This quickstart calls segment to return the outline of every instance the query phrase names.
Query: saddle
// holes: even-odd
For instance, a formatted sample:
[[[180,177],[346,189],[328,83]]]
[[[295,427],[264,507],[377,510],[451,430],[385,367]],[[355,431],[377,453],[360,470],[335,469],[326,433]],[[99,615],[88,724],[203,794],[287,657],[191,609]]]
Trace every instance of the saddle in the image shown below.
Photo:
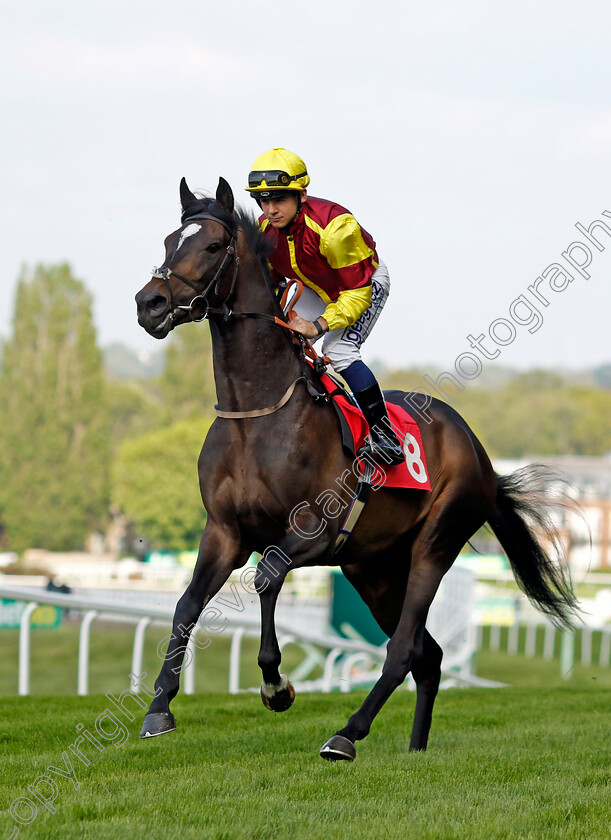
[[[384,391],[383,395],[386,402],[391,426],[398,438],[402,442],[406,458],[405,462],[394,466],[388,466],[382,462],[376,462],[373,481],[376,488],[380,487],[425,490],[431,490],[422,437],[418,426],[405,407],[403,391]],[[369,432],[369,428],[361,410],[353,397],[336,378],[326,373],[319,378],[320,385],[325,389],[327,401],[332,402],[339,420],[342,438],[342,445],[347,454],[364,466],[365,462],[359,456],[360,451],[365,445]]]
[[[362,475],[366,475],[365,464],[359,453],[366,444],[369,427],[356,400],[340,381],[325,371],[330,362],[328,357],[318,355],[310,342],[299,334],[293,333],[294,338],[301,346],[300,356],[303,376],[308,391],[316,402],[332,402],[339,420],[342,437],[342,445],[347,453],[359,463]],[[402,391],[385,391],[384,396],[392,429],[403,444],[406,460],[399,465],[388,466],[382,463],[371,464],[374,478],[369,474],[368,483],[373,480],[376,487],[382,486],[408,489],[431,490],[422,439],[418,426],[405,407]],[[302,294],[304,284],[299,280],[289,280],[279,303],[289,323],[296,315],[293,308]],[[295,285],[296,290],[292,298],[288,300],[290,290]],[[315,376],[308,375],[308,366]]]

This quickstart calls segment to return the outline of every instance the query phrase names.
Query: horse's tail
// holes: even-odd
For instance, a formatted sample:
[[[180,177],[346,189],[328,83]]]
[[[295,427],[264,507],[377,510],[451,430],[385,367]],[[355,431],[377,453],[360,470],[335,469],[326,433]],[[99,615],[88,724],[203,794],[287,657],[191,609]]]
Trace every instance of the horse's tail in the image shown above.
[[[518,584],[532,602],[556,624],[571,627],[573,618],[578,611],[576,599],[572,586],[564,549],[558,532],[550,517],[549,504],[543,493],[543,480],[552,477],[544,467],[531,465],[506,476],[497,476],[497,498],[488,522],[508,557]],[[561,504],[568,504],[565,498]]]

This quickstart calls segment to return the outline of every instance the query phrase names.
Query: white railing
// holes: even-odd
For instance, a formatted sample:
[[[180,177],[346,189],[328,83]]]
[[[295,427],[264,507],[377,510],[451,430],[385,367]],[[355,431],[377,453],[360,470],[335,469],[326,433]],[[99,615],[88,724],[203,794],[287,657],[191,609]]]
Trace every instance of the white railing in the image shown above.
[[[89,644],[92,625],[96,619],[113,618],[135,623],[132,651],[132,674],[141,674],[146,630],[151,624],[171,625],[174,609],[56,593],[21,587],[0,586],[0,597],[26,603],[20,622],[18,691],[21,696],[30,692],[30,617],[38,605],[47,604],[82,614],[79,636],[77,690],[79,695],[87,695],[89,686]],[[379,675],[386,656],[386,644],[377,647],[359,639],[347,639],[331,633],[311,632],[304,628],[297,630],[281,620],[276,620],[280,648],[291,642],[301,648],[304,658],[290,676],[296,689],[328,692],[333,690],[350,691],[352,687],[372,683]],[[469,617],[472,603],[472,575],[464,570],[456,570],[460,573],[451,580],[449,575],[441,589],[431,614],[432,631],[446,653],[442,667],[446,685],[500,685],[475,677],[471,672],[471,661],[475,648],[475,630]],[[242,615],[231,622],[224,634],[231,636],[229,659],[229,693],[240,692],[241,647],[244,637],[260,637],[260,622],[258,618]],[[183,691],[187,694],[194,694],[196,645],[192,636],[186,652],[183,673]],[[322,676],[316,680],[308,679],[317,666],[322,667]],[[137,693],[138,685],[132,685],[132,690]]]
[[[477,627],[477,648],[503,652],[513,655],[522,654],[530,658],[536,657],[539,650],[542,659],[550,661],[559,656],[561,673],[566,679],[571,675],[576,658],[576,649],[579,649],[579,663],[586,667],[596,664],[603,669],[611,666],[611,626],[592,627],[584,626],[576,630],[559,629],[549,622],[533,616],[533,618],[518,620],[509,625],[491,624]],[[595,663],[593,653],[595,639],[598,650],[598,656]]]
[[[30,688],[30,617],[39,604],[46,604],[83,614],[79,635],[77,690],[79,695],[88,694],[89,650],[91,627],[95,619],[118,617],[136,624],[132,652],[132,673],[141,674],[146,628],[152,624],[171,625],[174,610],[117,603],[106,600],[54,593],[26,588],[1,586],[0,598],[27,603],[20,620],[18,690],[20,695],[28,695]],[[366,657],[371,664],[380,666],[385,657],[385,646],[378,648],[365,642],[300,630],[298,633],[281,622],[276,622],[280,647],[292,642],[301,647],[305,655],[295,672],[296,688],[317,688],[316,683],[303,682],[316,665],[322,665],[326,675],[320,690],[329,691],[340,687],[340,678],[328,665],[338,651],[342,655],[358,653],[360,657]],[[241,644],[244,637],[260,637],[260,620],[242,615],[227,632],[231,635],[229,662],[229,693],[237,693],[240,689]],[[194,693],[194,666],[197,647],[191,639],[185,655],[184,680],[183,690],[187,694]],[[350,689],[352,674],[346,674],[344,667],[341,678]],[[328,651],[325,656],[318,648]],[[137,685],[131,689],[137,692]]]

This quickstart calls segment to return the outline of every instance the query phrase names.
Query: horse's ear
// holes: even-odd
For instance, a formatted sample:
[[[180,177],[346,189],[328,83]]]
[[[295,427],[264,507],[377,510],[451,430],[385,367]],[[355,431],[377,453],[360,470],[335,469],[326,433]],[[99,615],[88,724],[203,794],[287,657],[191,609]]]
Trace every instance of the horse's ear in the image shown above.
[[[234,204],[234,198],[232,190],[228,182],[223,177],[219,177],[219,182],[216,193],[216,200],[219,205],[230,214],[233,214]]]
[[[195,202],[197,201],[197,197],[191,192],[187,185],[185,177],[183,177],[180,182],[180,195],[181,203],[183,210],[187,209],[189,207]]]

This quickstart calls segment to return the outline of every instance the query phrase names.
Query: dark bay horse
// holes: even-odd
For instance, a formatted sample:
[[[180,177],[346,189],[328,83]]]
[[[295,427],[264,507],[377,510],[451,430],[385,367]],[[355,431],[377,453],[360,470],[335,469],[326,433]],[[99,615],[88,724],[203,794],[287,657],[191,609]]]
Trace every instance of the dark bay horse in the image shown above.
[[[385,702],[411,671],[418,688],[410,749],[425,750],[440,679],[442,651],[425,627],[428,611],[442,578],[466,542],[487,521],[509,557],[516,579],[533,603],[557,622],[568,624],[576,606],[569,579],[555,559],[556,534],[529,472],[497,477],[481,444],[462,418],[448,405],[424,396],[418,423],[424,444],[432,491],[382,488],[371,495],[352,535],[338,554],[333,553],[341,517],[330,517],[324,508],[325,491],[335,487],[345,506],[357,479],[349,471],[352,463],[342,446],[336,413],[330,404],[313,400],[307,380],[315,379],[310,369],[305,375],[291,332],[277,323],[286,320],[267,275],[264,245],[254,220],[235,208],[231,188],[221,177],[215,199],[195,197],[182,179],[180,191],[183,212],[180,227],[165,239],[165,261],[136,297],[139,322],[151,336],[162,339],[177,325],[206,317],[210,325],[219,409],[229,415],[216,418],[205,440],[198,465],[202,498],[208,515],[192,580],[176,606],[172,636],[140,736],[149,737],[173,730],[176,723],[168,705],[178,692],[180,666],[190,634],[207,602],[215,596],[233,571],[244,565],[253,550],[265,555],[265,574],[260,565],[255,582],[261,604],[261,642],[258,660],[263,675],[262,696],[266,707],[281,712],[291,705],[295,691],[279,669],[281,657],[273,620],[276,600],[288,570],[309,565],[340,565],[390,639],[382,674],[360,708],[320,751],[324,759],[354,759],[356,741],[364,738]],[[335,479],[344,476],[342,492]]]

